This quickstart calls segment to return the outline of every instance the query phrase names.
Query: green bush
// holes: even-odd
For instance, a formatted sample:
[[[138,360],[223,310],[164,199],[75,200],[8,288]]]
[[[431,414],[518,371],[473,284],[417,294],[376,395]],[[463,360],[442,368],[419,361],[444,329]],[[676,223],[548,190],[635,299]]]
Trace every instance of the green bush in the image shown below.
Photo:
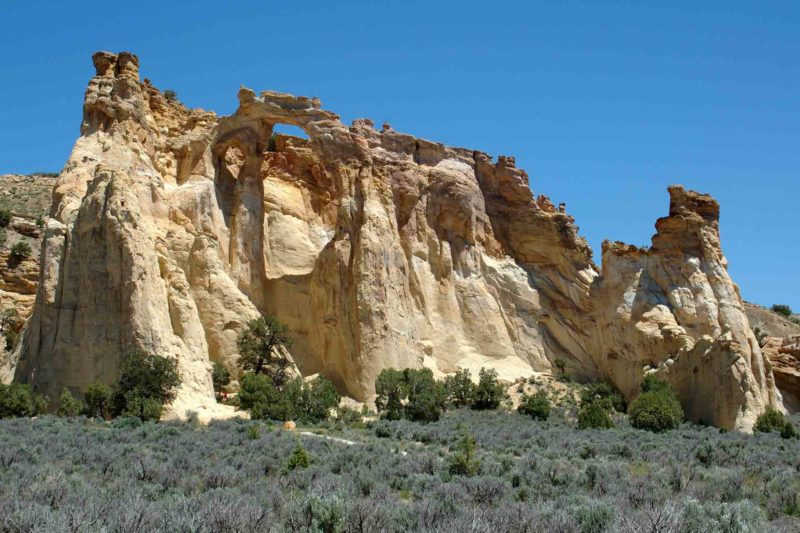
[[[792,310],[789,305],[781,304],[774,304],[771,308],[772,311],[784,317],[788,317],[792,315]]]
[[[13,350],[14,347],[19,336],[19,332],[13,328],[8,328],[4,333],[6,350],[9,351]]]
[[[11,249],[9,258],[12,263],[17,264],[30,257],[32,251],[30,246],[27,241],[21,240],[14,244]]]
[[[642,385],[642,393],[632,402],[629,412],[629,417],[631,425],[636,428],[659,432],[677,428],[684,419],[683,409],[677,397],[668,384],[652,376],[647,376]]]
[[[157,420],[161,414],[162,406],[174,398],[175,390],[180,383],[176,360],[170,358],[142,352],[134,352],[124,359],[114,390],[112,402],[113,415],[118,416],[135,416],[145,420]]]
[[[767,407],[767,409],[758,417],[754,426],[754,431],[765,433],[778,432],[784,439],[793,438],[797,436],[794,426],[787,420],[781,412],[771,407]]]
[[[764,413],[758,416],[754,427],[754,431],[767,433],[775,431],[780,431],[783,427],[785,423],[784,415],[780,411],[768,406]]]
[[[524,396],[518,408],[519,413],[530,416],[536,420],[547,420],[550,414],[551,406],[550,402],[547,396],[542,390],[532,395],[528,395]]]
[[[345,424],[358,424],[364,422],[364,414],[359,410],[346,406],[341,406],[337,408],[337,413],[336,420]]]
[[[794,426],[790,421],[786,421],[780,433],[781,437],[785,439],[796,438],[799,436]]]
[[[623,413],[627,410],[626,402],[620,393],[610,384],[603,382],[598,382],[587,385],[581,393],[580,401],[582,406],[599,401],[603,402],[609,412],[612,408],[618,412]]]
[[[471,408],[477,410],[490,410],[497,409],[506,395],[504,387],[498,381],[496,370],[482,368],[479,373],[479,382],[474,393],[474,400]]]
[[[119,415],[123,417],[137,417],[143,421],[158,421],[162,415],[163,405],[157,398],[143,396],[135,392],[125,395],[124,409]]]
[[[299,468],[304,469],[309,467],[310,461],[308,454],[301,444],[299,442],[292,452],[287,463],[288,470],[294,470]]]
[[[229,384],[231,380],[229,372],[225,365],[218,361],[213,362],[212,377],[212,381],[216,396],[219,397],[223,388]]]
[[[47,399],[43,396],[34,392],[29,385],[23,384],[13,383],[8,385],[0,384],[0,418],[25,417],[36,416],[46,411],[47,406]]]
[[[59,407],[56,414],[61,417],[75,417],[81,414],[84,408],[83,403],[72,395],[65,386],[59,398]]]
[[[278,151],[277,150],[277,134],[273,133],[268,140],[267,151],[272,152]]]
[[[596,399],[596,400],[583,404],[578,413],[578,429],[607,429],[613,427],[614,425],[609,413],[609,407],[605,400]]]
[[[473,401],[475,386],[472,380],[470,370],[463,369],[456,372],[452,375],[447,376],[444,381],[444,385],[446,393],[447,400],[449,404],[457,408],[462,407],[467,407],[471,405]]]
[[[398,420],[404,417],[404,407],[403,402],[408,395],[405,377],[401,370],[391,369],[384,369],[377,377],[375,386],[376,390],[376,397],[375,402],[377,410],[385,418],[389,420]]]
[[[405,369],[401,371],[394,369],[384,369],[376,380],[376,407],[383,417],[389,420],[398,420],[402,418],[423,422],[430,422],[438,420],[446,406],[447,396],[444,384],[435,380],[431,369]]]
[[[239,394],[240,408],[249,410],[253,419],[264,419],[284,421],[293,420],[315,423],[329,418],[332,409],[336,408],[341,398],[333,383],[326,378],[320,376],[309,382],[304,382],[302,378],[297,378],[287,383],[282,390],[277,389],[267,375],[247,373],[243,378]]]
[[[446,395],[443,384],[435,380],[431,369],[421,369],[417,370],[405,369],[404,374],[407,385],[408,400],[405,406],[406,418],[413,421],[429,422],[438,421],[445,407]]]
[[[448,470],[451,475],[466,476],[473,476],[478,472],[480,465],[475,456],[476,443],[474,438],[469,434],[465,432],[459,440],[448,459]]]
[[[294,409],[296,418],[301,421],[314,423],[323,421],[329,418],[332,410],[337,407],[341,399],[341,397],[332,381],[322,376],[319,376],[307,383],[300,378],[294,380],[296,386],[300,388],[300,393],[294,403]]]
[[[9,210],[5,209],[0,209],[0,227],[4,227],[3,228],[7,227],[10,223],[12,216],[11,212]]]
[[[163,94],[165,98],[169,101],[173,101],[177,100],[177,93],[173,90],[169,89],[165,89]]]
[[[242,379],[238,396],[240,408],[250,411],[252,419],[290,420],[294,415],[284,398],[267,375],[248,373]]]
[[[102,418],[107,420],[111,418],[112,414],[112,400],[113,392],[110,386],[98,381],[88,386],[84,396],[85,398],[85,407],[84,414],[91,418]]]

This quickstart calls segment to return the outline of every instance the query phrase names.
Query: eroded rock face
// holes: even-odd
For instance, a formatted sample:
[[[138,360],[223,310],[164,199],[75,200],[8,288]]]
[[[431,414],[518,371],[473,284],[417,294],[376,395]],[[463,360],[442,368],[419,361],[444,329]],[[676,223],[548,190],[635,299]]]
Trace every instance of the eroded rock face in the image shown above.
[[[720,249],[718,226],[719,206],[711,197],[674,186],[670,188],[670,216],[660,218],[656,225],[657,232],[649,249],[640,249],[620,243],[603,243],[603,276],[593,289],[599,328],[599,349],[606,354],[606,363],[603,367],[609,378],[629,397],[638,388],[644,373],[654,373],[671,383],[680,397],[689,419],[725,427],[750,427],[767,405],[781,405],[771,370],[751,330],[738,289],[727,274],[726,261]]]
[[[87,89],[81,135],[57,184],[42,253],[42,277],[34,312],[21,346],[15,379],[30,382],[54,397],[65,384],[78,393],[95,379],[113,380],[122,355],[138,348],[177,358],[184,382],[170,415],[183,417],[189,408],[209,417],[225,415],[213,401],[209,362],[220,360],[238,375],[235,339],[248,320],[262,312],[275,313],[294,333],[293,357],[303,375],[320,372],[334,380],[343,392],[362,401],[372,396],[375,376],[385,367],[431,367],[438,375],[463,368],[495,367],[506,380],[550,369],[556,359],[564,359],[571,374],[584,379],[610,379],[632,398],[645,371],[657,371],[675,385],[692,418],[745,430],[766,404],[780,405],[769,369],[749,330],[737,289],[728,276],[717,230],[718,206],[711,198],[672,187],[670,216],[660,219],[650,251],[615,244],[604,247],[602,279],[571,217],[544,197],[534,198],[526,174],[508,157],[492,158],[477,151],[449,147],[396,132],[387,125],[379,132],[367,118],[346,126],[315,99],[240,89],[238,111],[224,118],[165,99],[147,80],[139,82],[136,56],[101,52],[94,56],[97,73]],[[302,127],[309,139],[272,135],[277,123]]]
[[[762,348],[772,367],[776,385],[782,395],[785,408],[792,413],[800,412],[800,334],[793,334],[787,337],[767,337]]]

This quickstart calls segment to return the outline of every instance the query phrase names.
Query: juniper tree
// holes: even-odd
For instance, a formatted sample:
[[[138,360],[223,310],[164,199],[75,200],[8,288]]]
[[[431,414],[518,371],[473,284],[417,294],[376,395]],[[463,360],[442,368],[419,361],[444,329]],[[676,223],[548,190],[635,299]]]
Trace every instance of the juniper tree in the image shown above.
[[[283,349],[291,346],[292,341],[288,333],[288,328],[272,315],[267,314],[248,323],[247,327],[240,335],[237,342],[240,357],[239,361],[242,368],[257,374],[267,371],[275,387],[282,388],[287,380],[287,370],[289,366],[289,361]]]

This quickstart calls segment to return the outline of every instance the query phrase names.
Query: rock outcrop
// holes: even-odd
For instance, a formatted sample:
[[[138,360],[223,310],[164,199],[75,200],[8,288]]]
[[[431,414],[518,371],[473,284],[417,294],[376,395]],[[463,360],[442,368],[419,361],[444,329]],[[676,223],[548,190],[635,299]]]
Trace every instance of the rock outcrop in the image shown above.
[[[362,401],[372,396],[374,377],[386,367],[430,367],[439,375],[464,368],[494,367],[507,380],[547,370],[560,358],[577,379],[608,379],[632,398],[645,372],[658,372],[675,386],[692,419],[747,430],[765,405],[781,406],[770,368],[750,331],[738,290],[727,274],[717,229],[718,205],[709,197],[672,186],[670,216],[660,219],[649,251],[618,244],[604,245],[602,277],[567,210],[530,191],[527,174],[512,159],[426,141],[362,119],[347,127],[316,99],[240,89],[238,110],[228,118],[188,108],[163,96],[148,80],[139,81],[137,57],[129,53],[94,55],[95,73],[86,92],[81,135],[58,181],[41,254],[42,274],[34,311],[17,354],[16,377],[54,396],[66,385],[78,394],[95,379],[113,380],[122,355],[138,348],[176,357],[184,382],[169,416],[183,417],[189,409],[207,418],[230,414],[214,402],[210,376],[211,361],[221,361],[239,376],[235,340],[248,320],[265,311],[277,315],[294,333],[293,357],[303,375],[321,373],[332,379],[343,392]],[[273,134],[275,124],[298,125],[308,139]]]
[[[789,412],[800,412],[800,334],[795,334],[784,338],[776,337],[766,337],[762,350],[768,358],[772,366],[776,385],[782,395],[784,405]]]
[[[745,301],[745,307],[749,322],[761,344],[763,353],[770,360],[776,385],[782,396],[785,408],[790,412],[800,412],[800,322],[796,322],[800,316],[784,317],[768,309]]]
[[[629,397],[639,386],[644,373],[655,373],[670,383],[678,394],[690,419],[725,427],[750,427],[767,405],[780,405],[780,397],[775,387],[771,369],[750,327],[738,289],[727,274],[727,263],[721,251],[718,228],[719,204],[709,196],[671,186],[669,190],[670,196],[669,216],[661,218],[656,223],[657,232],[648,250],[616,243],[603,243],[603,275],[593,293],[598,316],[600,349],[606,353],[605,369],[609,378]]]

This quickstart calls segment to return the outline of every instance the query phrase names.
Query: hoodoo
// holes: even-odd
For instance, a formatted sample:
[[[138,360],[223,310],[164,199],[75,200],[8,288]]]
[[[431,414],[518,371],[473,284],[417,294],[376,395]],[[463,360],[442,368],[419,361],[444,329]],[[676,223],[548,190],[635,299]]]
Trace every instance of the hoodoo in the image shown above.
[[[646,374],[655,373],[673,385],[690,420],[748,431],[766,406],[783,408],[770,365],[752,334],[738,289],[728,275],[718,233],[719,205],[709,196],[670,186],[669,215],[658,220],[650,249],[605,242],[601,272],[567,210],[532,192],[526,172],[516,167],[514,158],[447,146],[357,120],[347,127],[317,99],[241,88],[237,112],[226,117],[187,108],[139,77],[139,59],[129,52],[94,54],[95,74],[86,90],[81,134],[57,182],[41,251],[41,275],[33,313],[3,374],[56,397],[64,386],[79,394],[94,380],[113,381],[123,355],[139,349],[175,358],[183,382],[168,416],[185,417],[190,410],[205,418],[228,416],[228,408],[215,403],[210,365],[217,360],[238,376],[236,339],[249,320],[265,312],[276,315],[293,332],[292,356],[301,374],[323,373],[344,393],[362,401],[374,394],[374,379],[383,368],[428,367],[438,374],[491,366],[506,380],[550,370],[558,358],[575,378],[609,380],[630,400]],[[273,133],[277,123],[301,127],[308,139]]]

